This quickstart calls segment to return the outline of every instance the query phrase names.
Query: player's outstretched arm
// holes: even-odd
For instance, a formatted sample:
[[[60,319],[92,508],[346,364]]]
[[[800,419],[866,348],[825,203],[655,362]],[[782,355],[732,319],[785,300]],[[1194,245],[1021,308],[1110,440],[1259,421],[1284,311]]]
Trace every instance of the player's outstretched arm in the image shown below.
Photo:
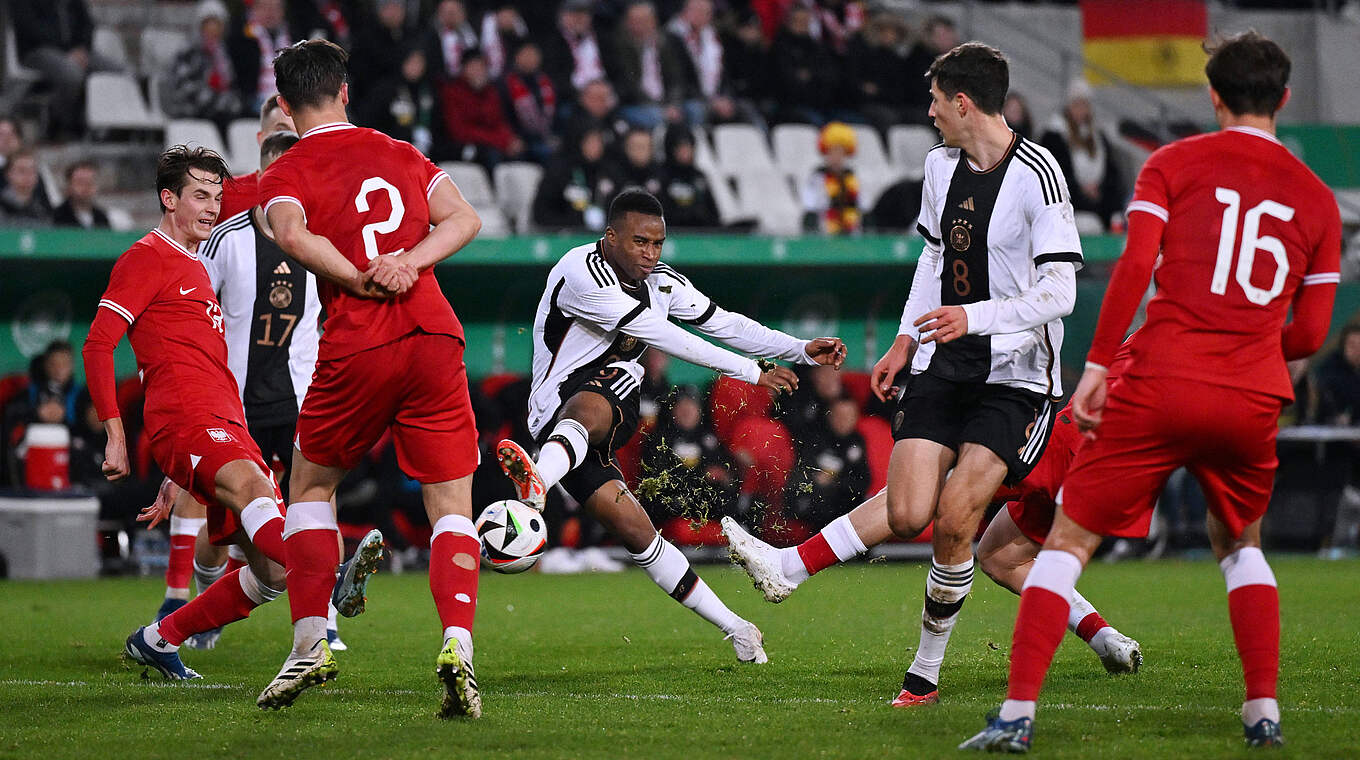
[[[650,308],[642,308],[625,323],[618,326],[620,331],[677,358],[718,371],[724,374],[751,384],[760,384],[762,371],[754,360],[734,353],[708,342],[672,323]],[[796,387],[796,380],[791,387]]]
[[[1158,217],[1146,212],[1137,211],[1129,214],[1128,235],[1124,251],[1114,269],[1102,304],[1095,335],[1087,358],[1088,362],[1103,367],[1109,367],[1126,334],[1150,281],[1160,247],[1165,223]]]
[[[113,351],[129,326],[128,318],[121,316],[110,307],[104,309],[101,302],[82,350],[82,357],[85,367],[86,381],[96,413],[103,422],[108,437],[102,471],[110,481],[120,480],[131,474],[123,427],[117,402]]]
[[[266,214],[268,223],[276,241],[283,250],[318,276],[337,284],[352,294],[367,297],[381,297],[390,294],[372,286],[370,276],[358,270],[327,238],[310,232],[307,228],[305,216],[301,207],[294,203],[286,202],[275,202],[268,205]]]
[[[810,340],[795,337],[764,325],[744,315],[714,307],[705,320],[689,322],[697,331],[721,342],[739,352],[752,356],[775,358],[801,364],[826,364],[839,368],[844,361],[846,350],[843,341],[835,336]]]
[[[420,272],[454,254],[474,238],[481,228],[481,219],[451,180],[440,178],[429,196],[429,215],[433,228],[423,240],[400,257]]]

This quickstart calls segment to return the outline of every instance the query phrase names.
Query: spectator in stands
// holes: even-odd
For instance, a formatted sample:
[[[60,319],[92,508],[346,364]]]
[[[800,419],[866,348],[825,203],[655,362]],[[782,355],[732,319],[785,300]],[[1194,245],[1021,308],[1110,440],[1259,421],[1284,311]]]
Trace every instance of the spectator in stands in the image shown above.
[[[1343,329],[1337,349],[1319,362],[1314,371],[1314,388],[1317,395],[1317,408],[1312,417],[1318,424],[1335,425],[1360,425],[1360,323],[1350,323]]]
[[[25,147],[22,129],[20,123],[13,117],[0,115],[0,191],[4,190],[8,183],[4,170],[8,165],[11,157]],[[46,187],[40,175],[38,181],[38,191],[46,195]]]
[[[229,38],[228,44],[238,88],[244,108],[251,112],[257,111],[276,90],[273,65],[275,55],[294,41],[285,18],[283,0],[254,0],[241,25]]]
[[[502,0],[490,6],[490,10],[483,16],[480,34],[480,48],[486,57],[490,73],[493,79],[499,79],[506,74],[516,50],[522,45],[530,40],[529,29],[517,7],[517,3]]]
[[[557,114],[557,92],[550,78],[542,71],[542,57],[538,46],[533,41],[524,41],[513,53],[512,64],[502,80],[501,88],[512,128],[525,145],[528,156],[538,163],[545,164],[558,147],[559,141],[552,128]]]
[[[961,40],[954,22],[946,16],[935,15],[928,18],[922,25],[919,38],[910,53],[903,77],[910,114],[915,122],[928,125],[932,122],[927,112],[931,101],[929,82],[925,77],[931,65],[937,57],[960,44]]]
[[[832,402],[846,394],[841,375],[836,370],[824,371],[811,367],[800,371],[801,379],[799,386],[788,399],[779,405],[779,418],[796,438],[812,436],[825,427]]]
[[[586,130],[599,130],[604,141],[606,154],[614,154],[622,137],[629,129],[628,122],[623,119],[618,110],[614,90],[607,80],[597,78],[580,89],[577,105],[567,122],[564,132],[569,142],[575,142]]]
[[[606,62],[606,69],[619,95],[622,116],[631,124],[637,127],[652,129],[662,124],[680,121],[686,117],[683,108],[686,97],[683,68],[679,52],[668,37],[659,31],[655,6],[648,0],[634,0],[628,6],[616,33],[611,55]],[[692,113],[691,122],[702,122],[703,113]]]
[[[857,142],[856,134],[850,126],[840,122],[830,122],[821,130],[818,147],[824,158],[824,163],[809,175],[803,189],[804,229],[835,235],[852,234],[861,231],[860,195],[858,178],[847,162],[856,150]]]
[[[604,165],[605,150],[603,137],[599,129],[588,129],[578,137],[570,152],[564,151],[547,169],[537,190],[532,209],[532,215],[535,225],[546,230],[578,230],[603,231],[605,224],[605,210],[608,200],[614,196],[615,185]]]
[[[802,122],[821,126],[829,120],[839,79],[837,62],[828,50],[812,36],[812,10],[796,5],[788,11],[783,25],[774,41],[771,64],[773,91],[777,104],[776,121]]]
[[[10,156],[4,170],[6,186],[0,193],[0,218],[9,226],[43,227],[52,225],[53,211],[47,195],[40,184],[37,160],[33,153],[27,149],[20,149]]]
[[[923,182],[921,179],[903,178],[885,188],[878,198],[865,220],[866,228],[881,232],[915,232],[921,206]]]
[[[22,439],[26,426],[37,423],[64,424],[74,419],[77,391],[74,381],[74,354],[70,342],[59,340],[50,343],[43,352],[32,358],[29,367],[29,381],[27,389],[7,405],[4,411],[4,436],[11,459],[5,464],[12,483],[21,483],[19,462],[14,448]]]
[[[22,65],[37,71],[51,87],[53,96],[50,112],[53,136],[59,138],[76,137],[83,131],[85,78],[91,71],[115,71],[120,69],[120,64],[92,52],[94,26],[85,0],[11,0],[9,18],[14,30],[14,40],[18,59]]]
[[[1022,94],[1012,91],[1006,97],[1003,103],[1002,113],[1008,125],[1023,138],[1034,139],[1036,135],[1032,117],[1026,100]]]
[[[909,120],[907,93],[907,87],[919,86],[920,82],[903,82],[902,75],[908,64],[906,44],[908,30],[904,21],[895,13],[885,11],[875,14],[868,24],[849,43],[847,83],[854,101],[853,106],[861,113],[881,132],[886,133],[889,127]]]
[[[288,5],[290,28],[298,32],[300,39],[326,39],[339,45],[348,51],[352,49],[353,40],[352,36],[356,21],[360,21],[363,17],[357,12],[355,0],[292,0]]]
[[[676,516],[717,518],[734,513],[739,486],[733,471],[734,461],[714,430],[703,423],[703,411],[697,389],[687,386],[676,389],[672,414],[660,419],[654,433],[645,440],[643,454],[643,477],[656,484],[657,491],[644,502],[653,519],[660,523]]]
[[[460,73],[464,56],[478,48],[478,39],[475,31],[469,22],[465,5],[461,0],[441,0],[436,7],[434,23],[425,37],[425,54],[429,76],[437,88],[456,79]]]
[[[448,151],[436,149],[434,138],[436,103],[434,91],[427,78],[425,54],[422,48],[412,42],[408,42],[398,75],[386,77],[376,82],[367,98],[355,105],[354,109],[356,123],[379,130],[392,137],[409,142],[428,156],[437,156]]]
[[[639,431],[650,431],[656,428],[661,417],[669,417],[674,401],[674,387],[666,376],[670,357],[662,351],[652,349],[645,352],[641,358],[644,374],[639,390]]]
[[[502,160],[518,158],[525,150],[524,142],[516,136],[504,114],[500,95],[491,82],[484,56],[476,50],[464,54],[460,75],[444,85],[441,94],[444,126],[457,154],[463,161],[475,161],[490,170]]]
[[[863,0],[819,0],[807,4],[814,9],[813,22],[814,36],[838,57],[846,55],[849,49],[849,43],[863,27],[867,11]]]
[[[865,496],[870,482],[865,440],[856,428],[860,412],[858,405],[852,398],[842,396],[832,401],[823,423],[807,435],[796,436],[798,463],[786,486],[786,505],[795,517],[808,523],[811,528],[819,529],[845,512],[846,505],[859,503]]]
[[[225,129],[228,123],[244,113],[241,91],[237,87],[236,75],[225,40],[226,27],[229,17],[226,7],[220,0],[202,0],[197,7],[196,14],[199,39],[177,55],[173,62],[162,100],[162,107],[167,116],[178,118],[202,118],[214,121],[220,129]]]
[[[409,49],[416,41],[414,32],[408,31],[405,0],[376,0],[376,23],[366,24],[355,32],[353,52],[349,60],[350,88],[351,102],[362,103],[376,90],[381,81],[398,79]]]
[[[769,49],[768,41],[763,34],[759,16],[749,11],[738,17],[731,29],[722,34],[723,58],[723,68],[733,95],[738,101],[753,103],[761,114],[767,113],[770,96]]]
[[[694,137],[687,126],[673,125],[667,129],[665,137],[665,160],[661,174],[661,199],[665,210],[667,226],[671,228],[716,228],[720,226],[720,217],[706,176],[694,165],[695,153]]]
[[[601,48],[594,31],[592,15],[593,0],[564,0],[559,8],[557,29],[544,40],[544,67],[555,79],[558,91],[564,95],[581,91],[590,83],[601,80],[605,77],[604,60]]]
[[[1060,113],[1054,116],[1040,139],[1040,144],[1050,150],[1067,180],[1075,210],[1092,212],[1099,216],[1104,227],[1108,230],[1115,215],[1122,212],[1126,195],[1113,148],[1102,127],[1095,119],[1090,99],[1091,87],[1085,80],[1077,79],[1069,86],[1066,101]]]
[[[98,190],[98,167],[93,161],[86,159],[71,164],[66,171],[66,200],[54,210],[54,222],[55,226],[78,227],[88,229],[100,228],[105,229],[110,227],[109,217],[104,209],[95,204],[95,200]]]
[[[701,116],[695,123],[711,122],[718,123],[732,122],[740,118],[764,124],[751,106],[739,113],[738,104],[731,96],[724,65],[723,44],[713,24],[713,0],[686,0],[682,9],[666,27],[674,48],[680,52],[679,57],[686,80],[685,87],[689,100],[685,109]]]
[[[654,195],[661,195],[661,168],[655,157],[655,149],[651,131],[646,129],[634,128],[624,136],[622,144],[622,156],[610,163],[610,170],[616,193],[631,187],[641,188]]]

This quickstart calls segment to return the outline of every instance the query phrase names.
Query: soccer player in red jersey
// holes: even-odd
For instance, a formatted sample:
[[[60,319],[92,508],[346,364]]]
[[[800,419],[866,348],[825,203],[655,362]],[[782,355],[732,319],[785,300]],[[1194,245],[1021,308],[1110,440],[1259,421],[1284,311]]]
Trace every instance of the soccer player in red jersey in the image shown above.
[[[157,185],[163,214],[161,224],[132,246],[115,264],[83,350],[90,395],[108,435],[103,471],[110,480],[124,479],[130,472],[127,443],[116,399],[113,350],[127,332],[146,391],[145,422],[154,459],[168,477],[208,507],[208,528],[214,541],[244,543],[249,563],[161,621],[133,632],[126,642],[126,655],[172,679],[199,677],[179,660],[177,649],[188,635],[245,617],[253,607],[280,594],[284,581],[279,566],[284,560],[283,522],[275,485],[247,429],[236,383],[228,368],[222,314],[205,269],[195,252],[217,220],[226,166],[216,152],[176,145],[161,155],[157,169]]]
[[[319,294],[327,316],[315,373],[299,413],[286,532],[288,556],[318,556],[334,568],[336,522],[331,500],[342,478],[389,428],[401,468],[422,485],[422,495],[432,527],[430,585],[445,637],[436,667],[446,691],[440,715],[480,716],[481,704],[473,672],[471,633],[476,604],[480,544],[472,521],[471,476],[478,463],[477,436],[465,378],[463,331],[431,268],[467,244],[480,229],[480,219],[446,174],[409,144],[347,122],[346,53],[325,40],[308,40],[285,49],[276,57],[275,70],[281,105],[303,135],[261,178],[261,200],[278,245],[318,275]],[[325,643],[325,616],[333,575],[311,577],[291,571],[287,582],[295,629],[295,652],[261,698],[261,704],[285,705],[310,684],[306,663]]]
[[[218,220],[225,220],[259,204],[259,179],[262,171],[258,171],[231,177],[224,183],[222,205]],[[277,94],[267,98],[261,108],[260,120],[260,129],[257,133],[257,144],[262,144],[265,138],[277,132],[296,132],[292,118],[279,106]]]
[[[1249,31],[1216,44],[1206,66],[1219,132],[1180,140],[1155,152],[1141,170],[1130,207],[1127,247],[1113,273],[1084,374],[1071,403],[1079,425],[1094,438],[1079,451],[1059,497],[1060,511],[1025,583],[1013,638],[1007,699],[986,729],[960,746],[968,749],[1026,751],[1031,743],[1036,700],[1062,633],[1074,584],[1103,536],[1145,536],[1152,512],[1147,496],[1159,492],[1170,473],[1184,465],[1201,482],[1209,509],[1209,535],[1226,581],[1231,623],[1247,686],[1241,717],[1249,746],[1282,744],[1276,690],[1279,656],[1279,600],[1274,577],[1260,549],[1260,521],[1268,505],[1276,466],[1275,439],[1280,409],[1293,396],[1285,361],[1312,355],[1325,340],[1339,275],[1340,215],[1330,190],[1274,137],[1275,115],[1288,98],[1289,58],[1275,42]],[[1122,381],[1106,392],[1105,371],[1155,270],[1157,293],[1148,305],[1146,323],[1131,340],[1132,358]]]

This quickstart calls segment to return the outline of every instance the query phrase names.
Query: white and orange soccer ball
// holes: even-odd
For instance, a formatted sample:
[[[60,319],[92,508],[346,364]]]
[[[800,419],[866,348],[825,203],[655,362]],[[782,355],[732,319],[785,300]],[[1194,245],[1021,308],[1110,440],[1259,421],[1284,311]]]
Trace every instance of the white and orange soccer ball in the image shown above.
[[[511,574],[523,572],[534,565],[545,550],[547,542],[546,523],[541,513],[523,502],[516,500],[501,500],[488,505],[477,518],[475,525],[481,544],[481,561],[484,566],[501,573]]]

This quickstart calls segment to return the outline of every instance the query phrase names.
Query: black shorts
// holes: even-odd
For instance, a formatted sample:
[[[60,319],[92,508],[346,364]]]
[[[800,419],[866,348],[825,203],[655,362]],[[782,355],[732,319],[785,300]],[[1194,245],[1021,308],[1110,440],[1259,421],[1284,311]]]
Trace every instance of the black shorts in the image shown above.
[[[248,421],[247,426],[248,431],[260,450],[264,461],[272,470],[275,457],[282,463],[283,473],[278,484],[286,501],[289,495],[288,483],[295,447],[296,417],[290,420],[266,422]]]
[[[925,373],[913,375],[907,384],[893,418],[893,440],[922,439],[936,442],[956,451],[962,443],[977,443],[996,453],[1008,467],[1007,484],[1016,484],[1028,475],[1038,461],[1047,443],[1057,406],[1042,394],[1002,385],[979,382],[956,382]]]
[[[624,481],[614,453],[629,441],[636,432],[639,424],[640,386],[628,372],[616,367],[607,366],[595,368],[584,368],[568,377],[558,389],[562,407],[575,394],[587,392],[599,394],[609,402],[612,410],[612,421],[610,429],[601,442],[588,448],[585,460],[563,477],[559,484],[577,501],[582,504],[600,488],[611,481]],[[536,441],[540,447],[546,442],[559,418],[555,415],[552,422],[543,428]]]

